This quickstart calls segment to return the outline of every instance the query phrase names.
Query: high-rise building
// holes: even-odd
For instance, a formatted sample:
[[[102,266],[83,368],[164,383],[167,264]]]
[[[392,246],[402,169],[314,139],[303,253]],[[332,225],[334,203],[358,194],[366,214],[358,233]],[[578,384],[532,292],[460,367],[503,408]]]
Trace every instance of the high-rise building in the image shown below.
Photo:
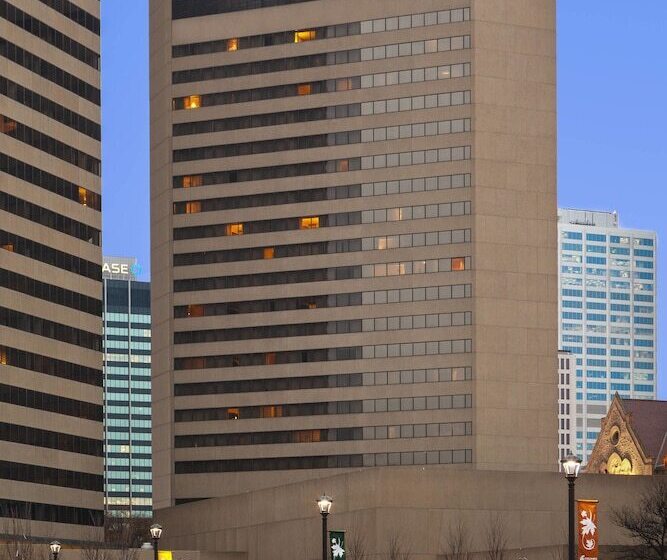
[[[100,68],[99,2],[88,0],[1,0],[0,9],[0,372],[0,525],[27,535],[46,537],[57,535],[60,539],[92,537],[103,516],[101,301]]]
[[[559,425],[558,446],[558,461],[573,453],[572,448],[573,437],[572,434],[572,418],[573,404],[572,400],[575,392],[574,387],[574,360],[572,355],[569,351],[560,350],[558,354],[558,421]]]
[[[151,338],[150,283],[137,280],[140,269],[136,259],[124,257],[104,257],[103,280],[104,385],[105,463],[105,510],[109,516],[136,517],[150,517],[152,513],[151,398]]]
[[[451,464],[454,468],[556,470],[557,398],[555,115],[555,1],[510,0],[272,0],[151,1],[152,260],[154,472],[156,508],[351,468],[420,464]]]
[[[573,444],[572,451],[586,461],[597,439],[601,422],[616,392],[625,399],[655,399],[657,395],[656,364],[656,232],[620,228],[616,212],[604,212],[565,209],[559,211],[559,267],[560,271],[559,324],[560,347],[571,352],[575,361],[575,395],[572,401]]]

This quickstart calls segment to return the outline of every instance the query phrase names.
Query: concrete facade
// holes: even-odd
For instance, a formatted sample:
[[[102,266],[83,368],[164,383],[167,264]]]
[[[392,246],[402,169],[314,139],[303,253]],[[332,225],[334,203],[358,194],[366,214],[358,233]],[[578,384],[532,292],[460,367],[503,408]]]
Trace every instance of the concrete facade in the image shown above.
[[[567,539],[567,482],[560,473],[457,471],[441,466],[370,469],[289,485],[168,508],[157,512],[157,519],[164,529],[161,547],[168,549],[192,549],[219,553],[225,559],[254,560],[264,558],[275,560],[314,560],[321,557],[320,517],[314,500],[324,492],[335,499],[328,523],[329,530],[345,530],[349,557],[354,558],[354,543],[364,542],[367,558],[386,558],[391,537],[397,536],[404,552],[419,560],[440,560],[447,554],[450,530],[461,523],[470,536],[470,552],[480,559],[486,549],[487,532],[492,521],[500,516],[507,541],[507,553],[510,558],[524,557],[539,560],[562,557]],[[599,499],[599,522],[601,557],[610,558],[614,549],[632,544],[610,520],[611,509],[633,502],[637,495],[650,487],[652,477],[618,477],[603,475],[582,475],[576,483],[577,499]]]
[[[0,477],[0,531],[17,525],[7,518],[20,516],[21,534],[42,537],[57,535],[62,541],[100,534],[90,527],[102,522],[102,368],[101,337],[100,86],[99,1],[85,0],[51,3],[34,0],[4,1],[0,23],[0,217],[0,385],[0,456],[3,462]]]
[[[450,464],[452,469],[556,470],[556,203],[555,2],[551,0],[414,0],[323,0],[171,20],[171,2],[150,2],[151,58],[151,189],[155,508],[321,476],[359,466]],[[319,109],[328,115],[310,122],[299,120]]]
[[[575,390],[575,380],[574,376],[575,368],[575,361],[571,353],[561,350],[558,354],[558,436],[558,459],[559,461],[568,455],[572,454],[572,443],[574,438],[572,420],[572,400]]]

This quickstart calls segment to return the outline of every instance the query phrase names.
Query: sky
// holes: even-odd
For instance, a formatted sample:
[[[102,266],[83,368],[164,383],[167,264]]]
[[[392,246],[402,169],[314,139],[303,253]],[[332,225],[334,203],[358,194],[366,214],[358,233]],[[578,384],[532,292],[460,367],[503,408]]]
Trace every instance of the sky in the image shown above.
[[[663,190],[667,185],[667,30],[667,2],[663,0],[646,0],[636,7],[624,0],[558,0],[558,180],[559,206],[618,211],[621,227],[656,230],[659,237],[659,324],[660,348],[666,345],[667,306],[663,305],[667,252],[662,243],[667,237],[667,198]],[[105,255],[137,257],[148,280],[150,267],[149,182],[148,4],[147,0],[102,0],[103,243]],[[667,399],[667,352],[659,353],[659,398]]]

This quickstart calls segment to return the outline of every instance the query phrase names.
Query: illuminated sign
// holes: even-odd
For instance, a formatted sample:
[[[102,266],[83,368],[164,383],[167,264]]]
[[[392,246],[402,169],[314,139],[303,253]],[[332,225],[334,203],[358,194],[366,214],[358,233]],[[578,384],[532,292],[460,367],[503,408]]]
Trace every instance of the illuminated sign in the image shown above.
[[[103,277],[107,278],[124,279],[136,279],[141,273],[141,267],[137,262],[135,258],[117,257],[105,257],[103,262],[102,269]]]

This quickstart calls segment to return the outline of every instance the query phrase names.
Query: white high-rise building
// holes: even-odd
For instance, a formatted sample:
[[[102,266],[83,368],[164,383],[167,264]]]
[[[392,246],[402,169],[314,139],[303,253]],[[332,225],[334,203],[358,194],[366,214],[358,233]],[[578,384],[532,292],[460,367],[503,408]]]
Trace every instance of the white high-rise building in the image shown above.
[[[624,398],[641,399],[655,399],[657,395],[656,314],[656,232],[619,228],[617,213],[562,209],[559,213],[559,342],[562,349],[571,352],[574,358],[575,382],[574,408],[572,417],[574,441],[571,450],[586,461],[596,441],[600,428],[600,419],[605,415],[616,391]]]

